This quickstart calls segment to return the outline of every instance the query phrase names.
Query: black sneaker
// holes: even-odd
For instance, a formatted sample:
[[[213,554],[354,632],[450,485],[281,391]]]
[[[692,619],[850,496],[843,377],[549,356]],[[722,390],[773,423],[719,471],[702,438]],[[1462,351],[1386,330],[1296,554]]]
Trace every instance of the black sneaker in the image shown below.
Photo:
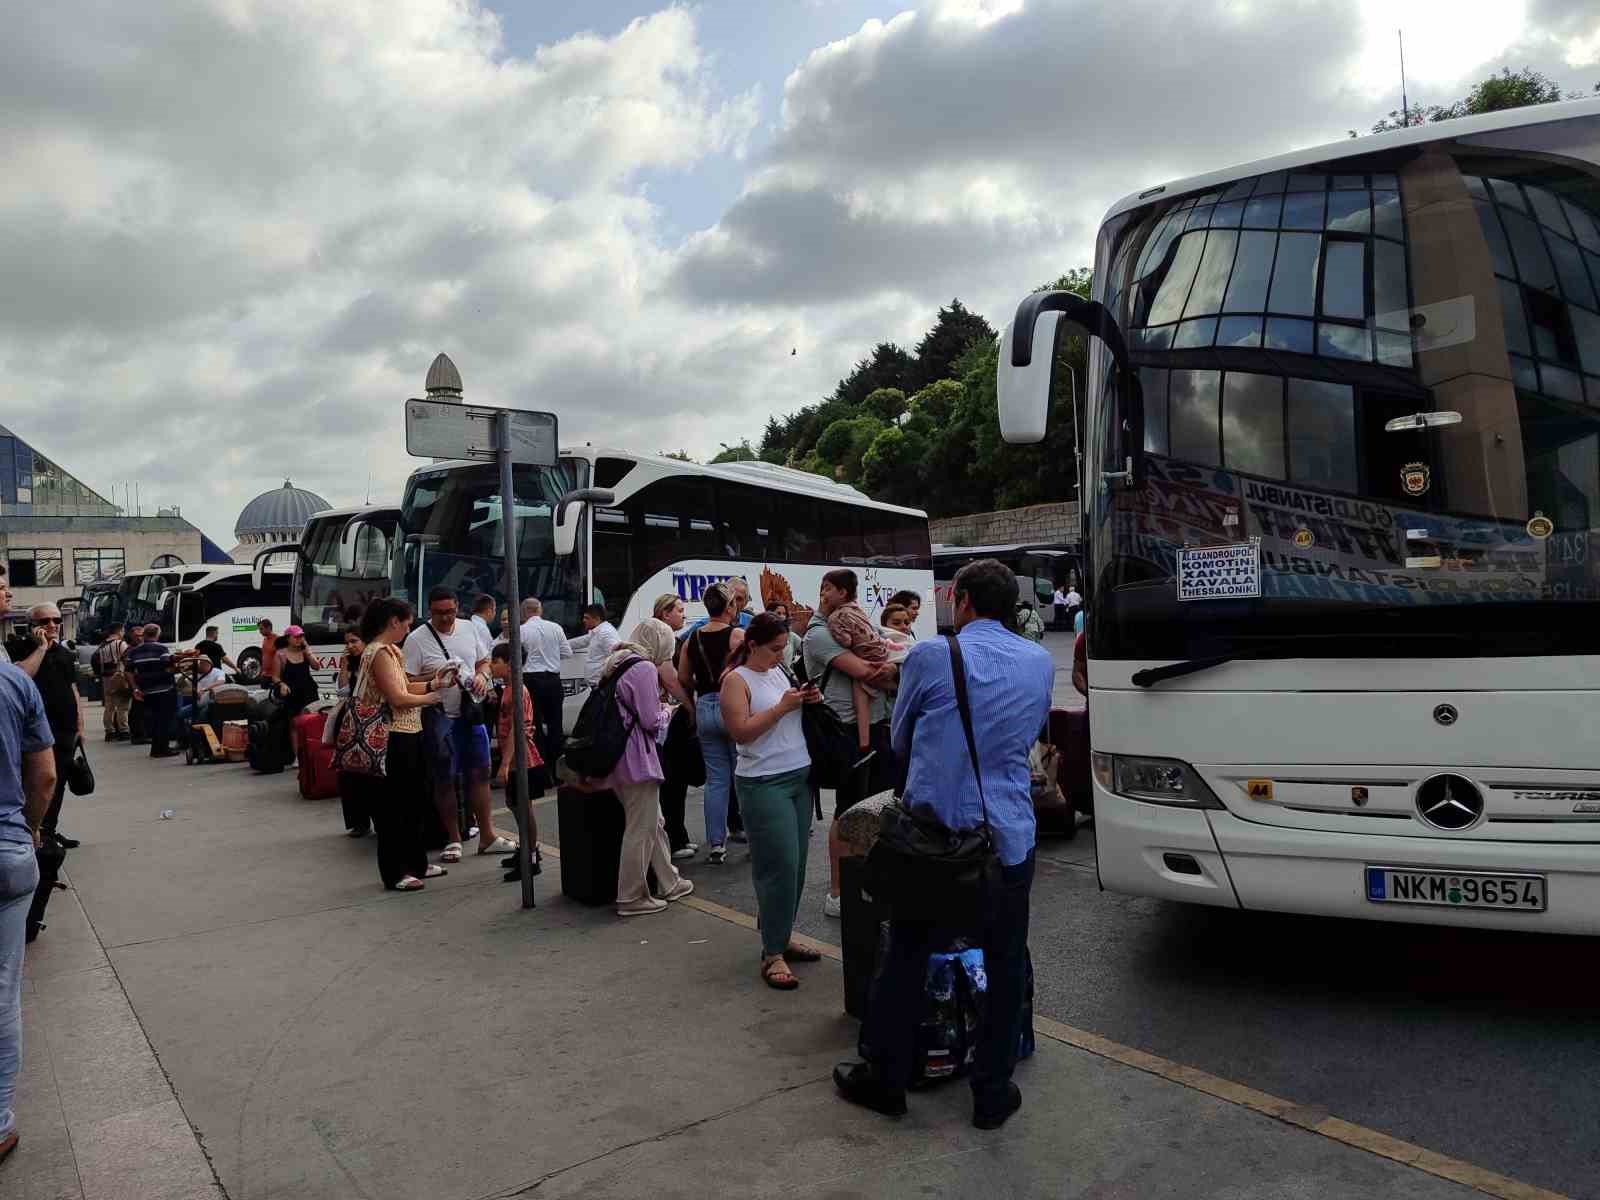
[[[52,842],[64,849],[74,849],[79,847],[82,843],[77,839],[71,838],[54,831],[47,835]]]
[[[1019,1087],[1014,1083],[1008,1083],[1007,1097],[1003,1105],[996,1109],[981,1108],[975,1104],[972,1125],[981,1130],[994,1130],[1000,1128],[1022,1105],[1022,1097]]]
[[[904,1116],[907,1111],[905,1092],[891,1090],[880,1080],[874,1067],[866,1062],[844,1062],[836,1065],[833,1072],[833,1080],[839,1093],[848,1101],[891,1117]]]

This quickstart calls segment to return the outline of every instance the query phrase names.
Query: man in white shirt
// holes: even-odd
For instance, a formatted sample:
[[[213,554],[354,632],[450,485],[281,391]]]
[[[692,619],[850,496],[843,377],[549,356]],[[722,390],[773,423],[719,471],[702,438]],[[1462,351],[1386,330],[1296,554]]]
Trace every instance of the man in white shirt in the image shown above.
[[[478,640],[480,651],[479,658],[490,658],[492,651],[495,640],[488,622],[496,614],[497,602],[492,595],[486,593],[477,596],[469,622],[473,628]]]
[[[1067,596],[1062,587],[1058,586],[1055,590],[1053,598],[1053,606],[1054,612],[1053,627],[1059,630],[1067,626]]]
[[[604,607],[599,604],[589,604],[583,609],[581,617],[586,633],[570,640],[569,645],[572,653],[585,652],[586,656],[585,676],[591,688],[598,683],[605,661],[621,640],[617,630],[606,618]]]
[[[195,660],[195,676],[192,701],[179,703],[176,711],[181,733],[193,723],[204,724],[207,720],[214,689],[228,682],[225,673],[218,667],[214,665],[209,657],[202,655]]]
[[[489,781],[491,757],[486,726],[461,721],[462,688],[471,688],[478,698],[488,695],[491,651],[481,650],[478,632],[470,622],[458,620],[458,605],[454,591],[446,587],[435,587],[428,595],[429,622],[414,629],[405,642],[403,656],[405,671],[414,682],[430,679],[449,664],[460,665],[459,687],[445,687],[441,705],[424,710],[424,744],[433,761],[435,803],[449,840],[440,861],[448,863],[459,862],[462,856],[461,833],[455,795],[455,779],[462,779],[479,832],[479,854],[506,854],[518,849],[516,841],[496,835],[493,825]]]
[[[524,682],[532,701],[535,717],[535,742],[551,773],[564,745],[563,687],[561,677],[562,660],[573,658],[573,651],[562,626],[543,617],[542,600],[530,597],[523,602],[524,621],[519,631],[523,658]]]
[[[1066,626],[1070,631],[1078,614],[1081,610],[1083,603],[1082,597],[1074,586],[1069,586],[1065,596],[1066,608],[1065,612]]]

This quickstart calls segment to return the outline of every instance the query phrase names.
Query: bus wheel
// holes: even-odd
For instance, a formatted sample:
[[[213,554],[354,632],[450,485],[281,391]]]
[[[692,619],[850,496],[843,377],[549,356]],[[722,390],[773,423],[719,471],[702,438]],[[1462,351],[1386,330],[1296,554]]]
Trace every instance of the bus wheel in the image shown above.
[[[257,682],[261,677],[261,654],[259,648],[251,648],[240,653],[237,660],[238,667],[236,674],[239,682],[249,684]]]

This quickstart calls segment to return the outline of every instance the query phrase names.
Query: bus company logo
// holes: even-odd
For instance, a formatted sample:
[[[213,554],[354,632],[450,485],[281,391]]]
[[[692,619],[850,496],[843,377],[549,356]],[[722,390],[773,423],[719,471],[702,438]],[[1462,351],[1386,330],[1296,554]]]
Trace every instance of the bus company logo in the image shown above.
[[[1311,548],[1315,543],[1315,536],[1312,530],[1303,526],[1295,531],[1292,542],[1297,548],[1304,549]]]
[[[1424,495],[1429,489],[1431,478],[1431,472],[1427,463],[1413,462],[1405,465],[1401,471],[1401,483],[1406,494],[1414,497]]]
[[[1535,789],[1529,790],[1517,789],[1512,792],[1514,801],[1541,804],[1571,804],[1573,814],[1600,814],[1600,791],[1585,789]]]
[[[1273,783],[1272,779],[1249,779],[1247,783],[1247,795],[1253,800],[1268,802],[1272,801],[1274,793]]]
[[[888,605],[890,598],[897,589],[882,581],[878,570],[874,568],[864,568],[859,588],[859,598],[862,606],[870,612],[879,612]]]
[[[731,576],[724,574],[698,574],[674,570],[671,574],[674,590],[678,597],[686,603],[697,602],[701,600],[706,589],[714,584],[722,582],[729,578],[745,578],[741,576]]]

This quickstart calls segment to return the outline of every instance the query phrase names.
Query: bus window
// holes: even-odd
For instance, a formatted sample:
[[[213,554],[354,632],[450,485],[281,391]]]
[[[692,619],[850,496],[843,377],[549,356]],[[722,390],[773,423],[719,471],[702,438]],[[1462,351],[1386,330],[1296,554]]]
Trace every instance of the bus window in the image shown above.
[[[901,514],[894,514],[894,552],[902,567],[926,570],[931,568],[931,549],[927,519]]]
[[[824,559],[830,562],[850,564],[861,564],[864,560],[862,535],[858,514],[861,510],[849,505],[825,502],[821,505],[823,513]]]
[[[718,481],[716,486],[725,557],[763,562],[781,562],[784,558],[783,532],[788,498],[785,494],[748,486]]]
[[[639,581],[676,561],[684,559],[726,557],[715,521],[716,512],[710,480],[699,477],[681,477],[661,480],[648,485],[626,502],[639,554]]]
[[[818,502],[792,494],[785,494],[782,501],[789,520],[784,529],[784,559],[789,562],[808,563],[819,563],[827,561],[823,551],[823,534]]]

